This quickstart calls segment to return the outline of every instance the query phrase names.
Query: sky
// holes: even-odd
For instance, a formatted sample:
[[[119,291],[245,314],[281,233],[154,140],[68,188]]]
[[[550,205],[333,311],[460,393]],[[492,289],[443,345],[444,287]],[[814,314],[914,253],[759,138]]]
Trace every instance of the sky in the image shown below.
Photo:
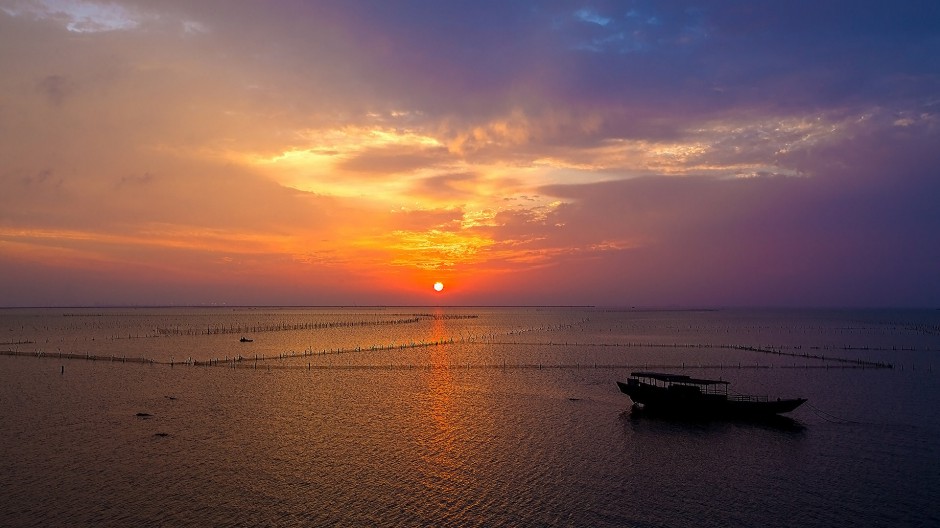
[[[669,307],[940,307],[940,2],[700,1],[484,1],[0,0],[0,306],[205,305],[571,305]]]

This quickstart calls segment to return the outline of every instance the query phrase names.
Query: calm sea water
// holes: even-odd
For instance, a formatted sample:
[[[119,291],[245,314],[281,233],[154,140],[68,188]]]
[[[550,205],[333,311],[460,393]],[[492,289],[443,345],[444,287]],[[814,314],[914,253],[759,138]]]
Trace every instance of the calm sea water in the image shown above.
[[[688,526],[940,526],[940,311],[619,311],[582,308],[20,309],[0,312],[0,526]],[[774,423],[678,422],[638,417],[614,383],[636,369],[655,369],[729,380],[737,392],[810,398],[789,419]]]

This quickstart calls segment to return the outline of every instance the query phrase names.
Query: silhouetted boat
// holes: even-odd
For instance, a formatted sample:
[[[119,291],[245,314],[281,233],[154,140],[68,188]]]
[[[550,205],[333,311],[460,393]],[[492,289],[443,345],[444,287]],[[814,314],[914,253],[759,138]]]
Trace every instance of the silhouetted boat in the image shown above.
[[[241,337],[240,342],[244,342],[242,343],[249,342],[253,342],[253,340],[245,337]]]
[[[780,399],[771,399],[767,397],[728,394],[728,381],[699,379],[684,375],[650,372],[633,372],[626,383],[618,381],[619,389],[633,400],[634,404],[649,412],[699,418],[761,418],[792,411],[808,400],[804,398]]]

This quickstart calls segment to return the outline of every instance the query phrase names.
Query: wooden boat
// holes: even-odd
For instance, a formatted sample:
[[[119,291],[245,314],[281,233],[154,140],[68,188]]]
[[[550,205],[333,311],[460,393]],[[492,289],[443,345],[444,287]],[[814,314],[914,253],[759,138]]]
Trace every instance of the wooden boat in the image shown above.
[[[754,418],[767,417],[792,411],[805,402],[806,398],[772,399],[767,397],[730,394],[728,390],[729,382],[718,380],[699,379],[684,375],[650,372],[633,372],[627,382],[617,382],[621,391],[629,396],[633,402],[644,410],[653,413],[668,414],[699,418]]]

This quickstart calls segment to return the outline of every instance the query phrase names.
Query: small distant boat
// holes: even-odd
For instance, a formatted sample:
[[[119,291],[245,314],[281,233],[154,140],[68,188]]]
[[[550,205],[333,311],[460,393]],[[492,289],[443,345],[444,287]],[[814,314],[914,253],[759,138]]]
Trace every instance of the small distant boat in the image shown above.
[[[241,337],[240,342],[244,343],[247,342],[253,342],[253,339],[250,339],[246,337]]]
[[[755,418],[768,417],[792,411],[808,400],[804,398],[778,399],[761,396],[753,396],[729,394],[727,381],[692,378],[685,375],[651,372],[633,372],[627,382],[617,382],[621,391],[629,396],[633,402],[645,411],[698,418]]]

